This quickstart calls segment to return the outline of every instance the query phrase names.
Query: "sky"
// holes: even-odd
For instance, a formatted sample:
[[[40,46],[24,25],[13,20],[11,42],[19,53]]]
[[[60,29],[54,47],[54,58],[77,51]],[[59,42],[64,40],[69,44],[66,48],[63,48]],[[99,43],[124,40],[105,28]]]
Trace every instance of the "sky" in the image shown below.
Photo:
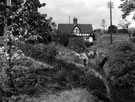
[[[41,3],[46,3],[46,6],[40,8],[39,11],[40,12],[44,14],[47,14],[47,17],[53,17],[53,20],[57,25],[61,23],[69,23],[69,15],[70,17],[70,23],[73,23],[73,19],[75,16],[78,20],[78,23],[81,24],[92,24],[94,29],[101,28],[102,28],[101,25],[102,19],[105,19],[106,21],[106,25],[109,26],[110,24],[110,12],[108,7],[107,6],[107,2],[111,1],[109,0],[40,0]],[[112,23],[117,26],[119,22],[121,19],[122,12],[121,11],[118,7],[121,3],[121,1],[119,0],[112,0],[113,4],[112,15]],[[131,16],[129,16],[128,19],[131,20]]]

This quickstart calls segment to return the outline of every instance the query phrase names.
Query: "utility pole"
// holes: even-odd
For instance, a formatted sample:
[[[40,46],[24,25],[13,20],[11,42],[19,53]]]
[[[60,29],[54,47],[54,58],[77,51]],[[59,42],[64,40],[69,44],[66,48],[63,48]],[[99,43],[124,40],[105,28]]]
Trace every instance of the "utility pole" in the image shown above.
[[[113,2],[110,0],[111,1],[107,3],[108,7],[110,10],[110,30],[111,28],[110,35],[110,41],[111,45],[113,41],[112,34],[112,14]]]

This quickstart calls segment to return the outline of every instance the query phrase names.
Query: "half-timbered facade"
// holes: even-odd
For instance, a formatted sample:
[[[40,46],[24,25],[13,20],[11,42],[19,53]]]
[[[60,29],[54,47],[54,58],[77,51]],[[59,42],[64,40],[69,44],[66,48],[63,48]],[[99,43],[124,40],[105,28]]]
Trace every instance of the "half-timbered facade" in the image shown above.
[[[94,37],[92,25],[90,24],[78,24],[77,19],[78,18],[74,18],[73,21],[73,23],[71,24],[58,24],[58,30],[62,32],[62,33],[66,33],[76,35],[76,36],[84,38],[84,40],[87,40],[88,42],[89,37],[92,37],[93,41],[94,40],[93,36]]]

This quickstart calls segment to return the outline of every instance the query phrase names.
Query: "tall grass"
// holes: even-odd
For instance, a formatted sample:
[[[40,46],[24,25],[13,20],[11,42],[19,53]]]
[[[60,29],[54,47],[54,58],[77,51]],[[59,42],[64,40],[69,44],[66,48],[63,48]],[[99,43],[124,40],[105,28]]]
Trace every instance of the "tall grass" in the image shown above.
[[[113,43],[117,43],[122,42],[129,41],[129,36],[125,34],[114,34],[116,35],[112,34],[112,37]],[[110,40],[111,38],[110,34],[105,34],[101,36],[99,40],[98,39],[99,44],[110,44]]]

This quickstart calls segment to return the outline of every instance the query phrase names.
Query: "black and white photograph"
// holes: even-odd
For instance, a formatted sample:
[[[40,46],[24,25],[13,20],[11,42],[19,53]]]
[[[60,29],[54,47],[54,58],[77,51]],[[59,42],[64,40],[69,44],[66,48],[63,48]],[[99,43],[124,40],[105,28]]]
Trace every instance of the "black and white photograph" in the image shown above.
[[[135,0],[0,0],[0,102],[135,102]]]

